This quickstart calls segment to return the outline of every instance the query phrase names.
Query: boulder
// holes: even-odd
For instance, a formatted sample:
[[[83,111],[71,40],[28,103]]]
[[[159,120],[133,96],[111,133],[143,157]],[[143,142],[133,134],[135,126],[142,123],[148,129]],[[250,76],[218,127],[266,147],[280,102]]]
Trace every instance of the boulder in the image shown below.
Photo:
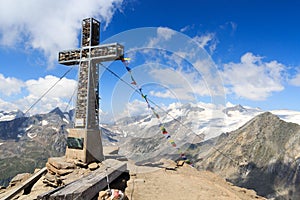
[[[100,166],[95,162],[91,163],[88,165],[88,167],[90,170],[95,170]]]
[[[83,162],[78,160],[74,160],[74,164],[79,167],[82,168],[87,168],[88,166],[89,165]]]
[[[31,175],[30,173],[21,173],[23,174],[18,174],[10,181],[9,186],[10,187],[12,187],[22,182],[23,182],[28,179]]]

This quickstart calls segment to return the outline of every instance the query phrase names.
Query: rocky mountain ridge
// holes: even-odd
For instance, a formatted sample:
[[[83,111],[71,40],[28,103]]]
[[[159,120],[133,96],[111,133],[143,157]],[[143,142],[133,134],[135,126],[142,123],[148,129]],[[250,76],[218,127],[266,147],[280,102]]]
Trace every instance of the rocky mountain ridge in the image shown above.
[[[11,178],[17,174],[25,172],[32,172],[36,168],[43,167],[49,157],[62,156],[65,152],[66,146],[67,128],[72,127],[72,122],[73,110],[66,112],[62,112],[59,108],[55,108],[51,112],[44,114],[39,114],[28,117],[19,113],[21,115],[10,115],[9,120],[4,121],[0,121],[0,185],[7,185]],[[113,138],[117,135],[103,128],[103,145],[115,143],[117,140]]]
[[[256,190],[258,194],[268,198],[285,199],[300,199],[300,167],[300,124],[284,122],[279,117],[267,112],[257,116],[238,129],[232,132],[224,134],[218,137],[205,142],[194,145],[190,153],[194,156],[195,162],[198,169],[202,169],[209,170],[220,175],[236,185]]]

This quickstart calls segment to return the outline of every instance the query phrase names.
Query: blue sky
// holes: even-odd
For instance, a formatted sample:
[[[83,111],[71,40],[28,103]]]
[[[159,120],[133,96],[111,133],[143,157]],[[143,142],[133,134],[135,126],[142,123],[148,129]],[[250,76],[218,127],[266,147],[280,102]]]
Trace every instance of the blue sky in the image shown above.
[[[299,0],[275,0],[271,1],[247,0],[205,0],[169,1],[113,0],[107,1],[95,0],[83,1],[67,0],[59,3],[48,0],[41,1],[29,0],[25,2],[14,0],[8,1],[0,0],[0,110],[20,109],[24,111],[67,71],[68,67],[58,64],[56,60],[57,52],[66,49],[77,48],[80,40],[80,23],[83,18],[94,17],[101,21],[101,42],[117,40],[125,45],[128,55],[132,57],[130,65],[133,69],[133,73],[152,99],[165,105],[174,102],[204,101],[209,103],[214,97],[214,85],[213,80],[217,75],[218,86],[222,85],[225,93],[221,94],[226,102],[261,108],[265,110],[280,109],[300,110],[298,95],[300,91],[300,27]],[[137,113],[142,109],[141,99],[108,72],[103,72],[101,79],[101,104],[104,112],[123,113],[125,108]],[[76,86],[77,68],[75,67],[40,104],[35,107],[32,112],[47,112],[58,105],[64,109]],[[164,51],[158,48],[166,41],[172,41],[176,36],[185,37],[199,45],[198,58],[213,61],[216,68],[207,74],[196,66],[197,60],[190,61],[182,50],[173,46],[175,42],[166,44]],[[122,64],[118,62],[108,66],[126,80],[130,80]],[[143,42],[151,46],[152,50],[131,51],[135,43]],[[144,33],[140,35],[136,28],[143,28]],[[193,54],[186,49],[185,53]],[[182,47],[188,44],[182,42]],[[125,33],[131,32],[130,37]]]

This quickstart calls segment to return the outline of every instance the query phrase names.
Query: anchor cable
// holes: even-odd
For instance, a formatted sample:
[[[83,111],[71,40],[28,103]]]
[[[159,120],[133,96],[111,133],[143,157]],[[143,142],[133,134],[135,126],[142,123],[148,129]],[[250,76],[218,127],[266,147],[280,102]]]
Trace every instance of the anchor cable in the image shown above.
[[[56,81],[47,91],[42,94],[40,98],[39,98],[26,110],[24,114],[26,115],[36,104],[42,100],[42,98],[46,96],[59,82],[74,68],[74,66],[70,68],[59,78],[60,79]]]

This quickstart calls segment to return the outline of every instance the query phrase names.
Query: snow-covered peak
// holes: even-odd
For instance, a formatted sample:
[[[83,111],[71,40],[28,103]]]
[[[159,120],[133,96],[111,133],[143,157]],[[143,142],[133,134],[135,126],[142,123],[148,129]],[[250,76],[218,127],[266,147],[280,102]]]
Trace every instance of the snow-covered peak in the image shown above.
[[[25,116],[23,112],[19,110],[14,110],[12,111],[0,111],[0,121],[10,121],[16,118],[24,117]]]
[[[119,130],[123,131],[124,135],[127,135],[135,137],[149,137],[159,133],[159,124],[163,123],[167,129],[172,129],[170,132],[171,134],[176,132],[178,138],[188,138],[189,134],[193,135],[198,134],[204,134],[206,139],[215,137],[225,132],[233,131],[239,128],[254,117],[266,111],[257,108],[253,108],[248,106],[228,104],[225,106],[215,106],[208,103],[198,102],[200,103],[179,104],[181,103],[171,104],[164,112],[158,109],[156,110],[159,115],[159,120],[153,115],[137,116],[133,118],[123,118],[121,123],[115,123]],[[291,122],[300,123],[300,112],[283,110],[270,111],[285,121]]]

